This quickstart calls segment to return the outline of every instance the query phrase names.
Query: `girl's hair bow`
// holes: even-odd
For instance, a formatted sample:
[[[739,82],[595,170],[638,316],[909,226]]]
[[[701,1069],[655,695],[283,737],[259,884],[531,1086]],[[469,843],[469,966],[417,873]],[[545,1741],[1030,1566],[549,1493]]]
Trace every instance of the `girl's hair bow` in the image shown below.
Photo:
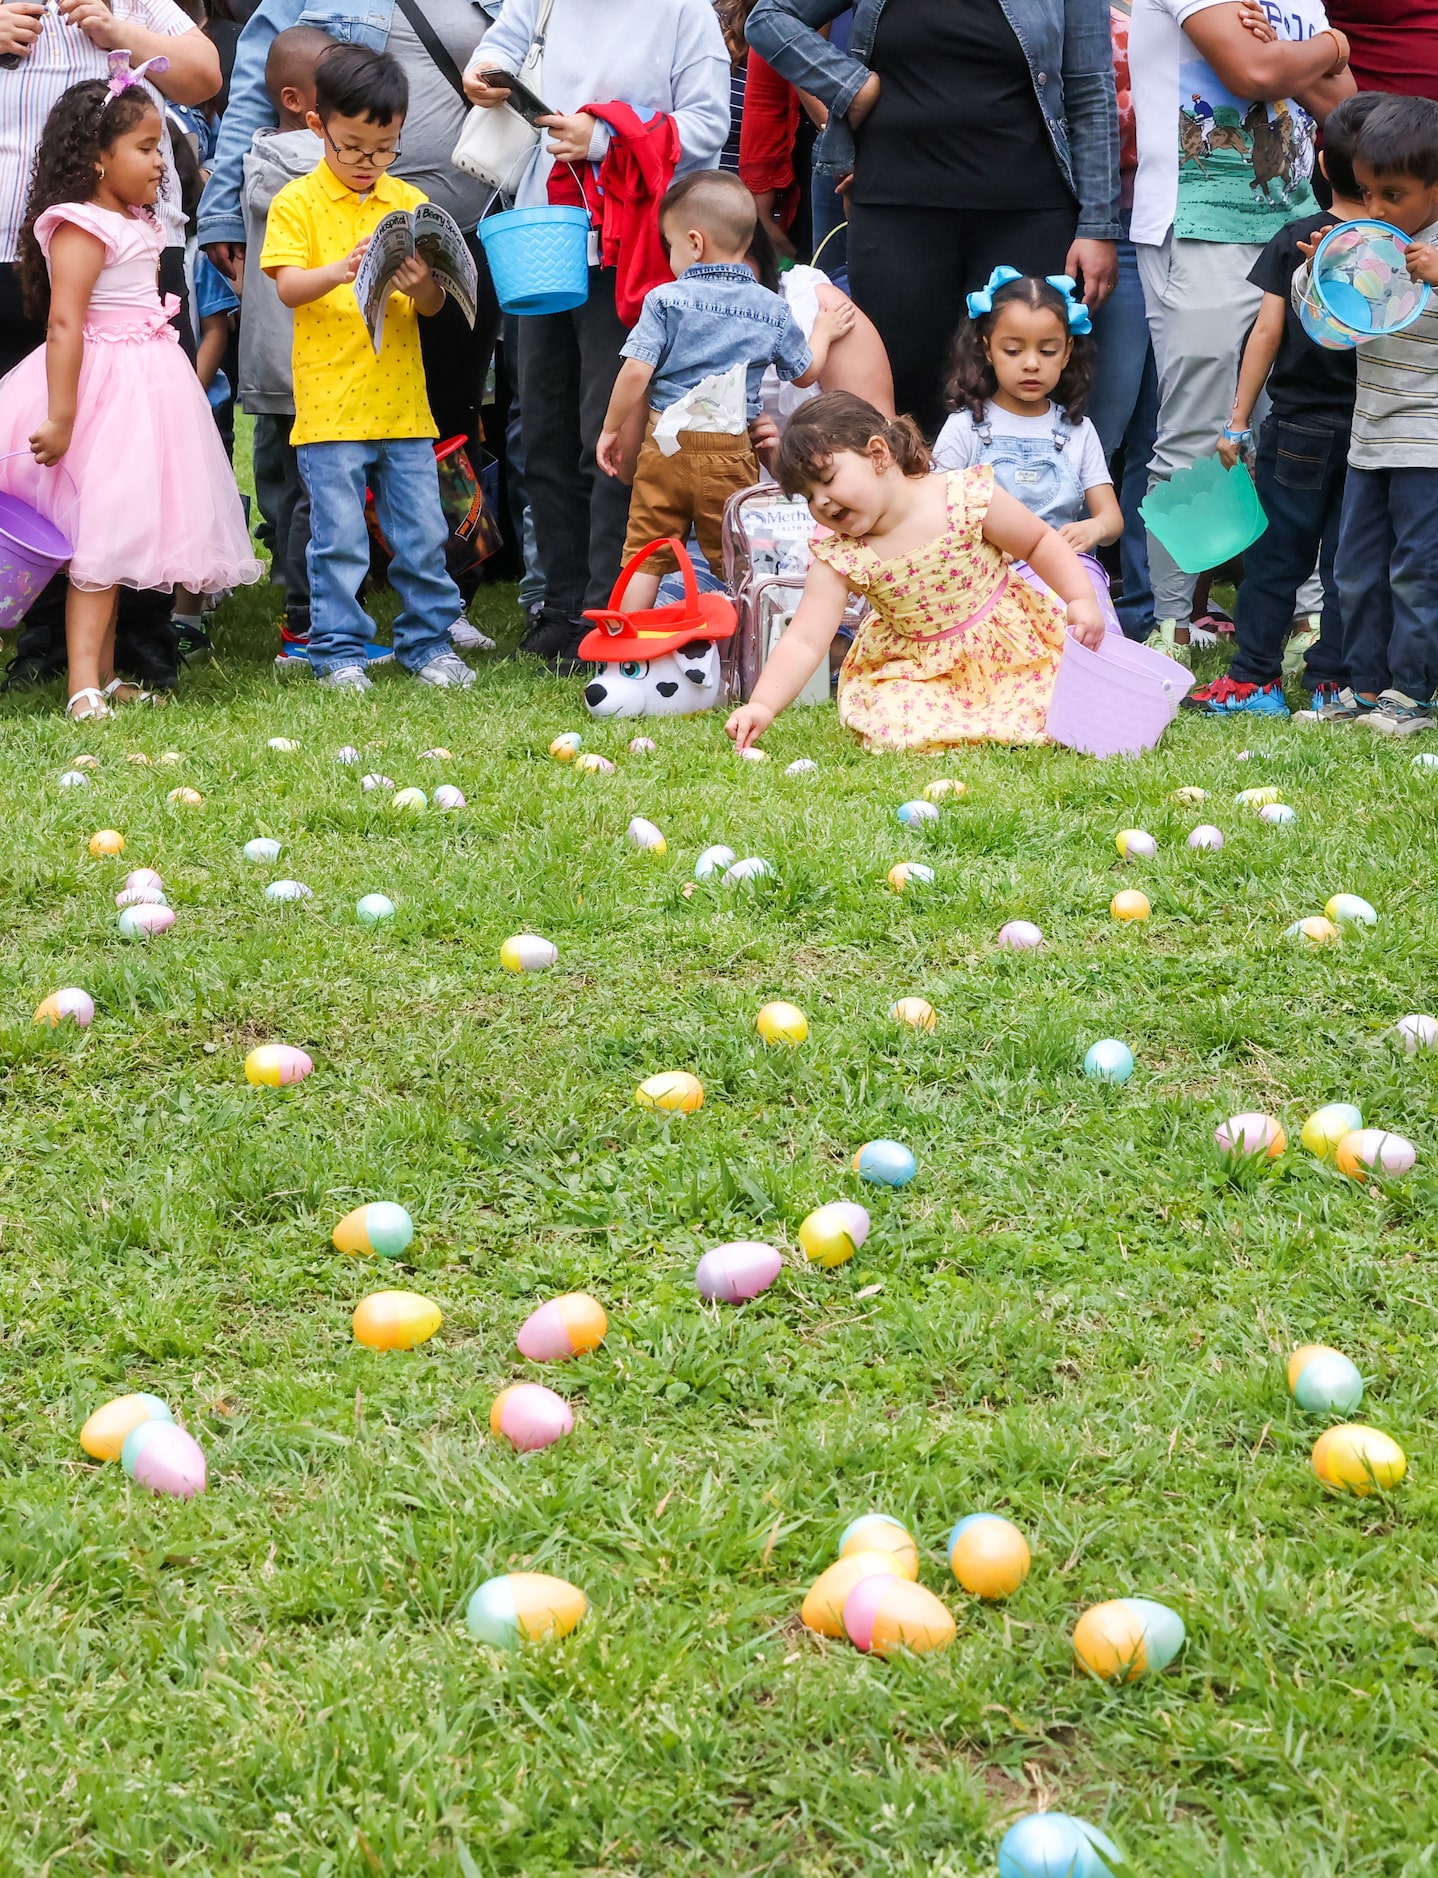
[[[1087,336],[1092,333],[1092,321],[1088,307],[1083,302],[1074,300],[1075,282],[1071,277],[1064,275],[1051,275],[1044,278],[1063,298],[1066,303],[1066,316],[1070,334]]]
[[[970,317],[976,319],[992,310],[994,296],[999,289],[1011,281],[1022,278],[1018,269],[1002,265],[994,268],[984,288],[967,295],[967,306]]]
[[[110,99],[118,98],[122,93],[148,76],[158,76],[169,70],[170,61],[162,55],[153,57],[132,68],[130,64],[130,53],[126,48],[109,52],[107,89]]]

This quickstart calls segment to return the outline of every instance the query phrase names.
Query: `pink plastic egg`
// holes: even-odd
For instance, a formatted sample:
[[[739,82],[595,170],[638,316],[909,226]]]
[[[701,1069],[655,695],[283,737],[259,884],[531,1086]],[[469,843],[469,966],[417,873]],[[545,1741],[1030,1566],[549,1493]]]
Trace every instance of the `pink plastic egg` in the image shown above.
[[[189,1498],[206,1490],[207,1471],[204,1453],[192,1436],[173,1424],[153,1422],[145,1425],[145,1439],[135,1455],[131,1471],[137,1483],[157,1493],[172,1497]]]
[[[1007,923],[999,930],[998,943],[1006,949],[1021,950],[1037,949],[1043,945],[1043,935],[1041,929],[1034,923],[1024,920],[1015,920]]]
[[[1234,1157],[1247,1157],[1262,1153],[1272,1160],[1282,1154],[1286,1146],[1286,1131],[1275,1119],[1260,1112],[1244,1112],[1230,1118],[1215,1131],[1215,1141],[1223,1154]]]
[[[701,1258],[695,1274],[696,1287],[702,1296],[713,1301],[735,1303],[749,1301],[767,1289],[777,1278],[782,1268],[782,1256],[775,1248],[761,1242],[732,1242],[714,1248]]]
[[[519,1331],[516,1341],[520,1354],[532,1361],[564,1361],[597,1348],[607,1333],[607,1316],[597,1300],[587,1294],[575,1293],[550,1300],[531,1314]]]
[[[519,1383],[503,1390],[495,1399],[490,1412],[491,1432],[507,1439],[517,1451],[526,1452],[546,1447],[572,1431],[574,1420],[569,1404],[554,1391],[535,1383]]]
[[[128,889],[143,888],[162,889],[164,883],[161,875],[153,868],[143,867],[128,872],[123,885]]]

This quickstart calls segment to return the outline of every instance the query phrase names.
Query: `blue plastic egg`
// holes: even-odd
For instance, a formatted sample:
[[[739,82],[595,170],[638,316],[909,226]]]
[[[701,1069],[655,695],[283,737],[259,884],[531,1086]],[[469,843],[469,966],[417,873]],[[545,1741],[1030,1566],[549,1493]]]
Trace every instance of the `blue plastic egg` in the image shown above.
[[[1087,1822],[1059,1813],[1035,1813],[1018,1820],[1007,1832],[999,1848],[998,1863],[1000,1878],[1114,1878],[1115,1871],[1125,1863],[1122,1853],[1105,1834]]]
[[[917,1169],[916,1157],[903,1143],[887,1139],[878,1139],[866,1143],[854,1154],[851,1165],[864,1181],[897,1188],[907,1185],[915,1176]]]
[[[1084,1072],[1089,1078],[1116,1084],[1125,1083],[1133,1073],[1135,1061],[1131,1048],[1118,1039],[1105,1039],[1097,1042],[1086,1052],[1083,1064]]]

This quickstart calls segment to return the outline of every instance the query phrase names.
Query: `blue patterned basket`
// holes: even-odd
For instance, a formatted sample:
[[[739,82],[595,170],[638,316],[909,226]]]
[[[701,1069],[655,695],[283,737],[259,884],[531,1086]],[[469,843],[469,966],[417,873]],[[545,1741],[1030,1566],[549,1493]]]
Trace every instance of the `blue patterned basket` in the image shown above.
[[[576,207],[543,205],[506,211],[480,221],[477,232],[484,248],[501,310],[506,314],[535,315],[567,311],[586,302],[588,294],[588,243],[590,224],[589,211]]]

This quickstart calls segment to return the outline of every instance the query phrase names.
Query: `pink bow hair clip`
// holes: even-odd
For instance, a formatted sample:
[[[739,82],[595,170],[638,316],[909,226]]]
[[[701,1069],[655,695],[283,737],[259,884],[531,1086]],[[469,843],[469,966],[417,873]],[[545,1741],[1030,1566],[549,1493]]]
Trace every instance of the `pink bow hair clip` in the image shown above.
[[[109,52],[108,59],[109,74],[107,85],[110,98],[117,98],[126,90],[148,76],[158,76],[169,70],[170,61],[164,56],[153,57],[132,68],[130,64],[130,54],[126,48]]]

